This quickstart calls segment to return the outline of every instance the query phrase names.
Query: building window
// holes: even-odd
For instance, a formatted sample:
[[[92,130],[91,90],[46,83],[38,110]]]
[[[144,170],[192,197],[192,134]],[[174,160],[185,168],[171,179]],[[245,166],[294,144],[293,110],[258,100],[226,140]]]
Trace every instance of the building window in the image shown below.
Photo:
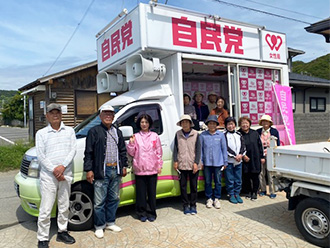
[[[326,98],[311,97],[310,100],[310,112],[325,112],[326,108]]]
[[[76,115],[79,116],[88,116],[96,112],[97,110],[97,101],[96,92],[94,91],[83,91],[77,90],[75,91],[76,111]]]
[[[296,109],[296,92],[294,91],[292,91],[292,109],[294,113]]]

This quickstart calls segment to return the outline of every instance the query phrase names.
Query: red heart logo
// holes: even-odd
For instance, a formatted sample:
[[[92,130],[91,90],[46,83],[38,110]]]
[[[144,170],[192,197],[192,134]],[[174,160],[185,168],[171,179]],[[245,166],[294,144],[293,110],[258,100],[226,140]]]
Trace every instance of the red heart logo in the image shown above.
[[[276,51],[278,51],[282,44],[282,42],[283,42],[281,37],[279,36],[267,34],[265,38],[265,39],[267,43],[271,49],[272,50],[274,50],[274,47]]]

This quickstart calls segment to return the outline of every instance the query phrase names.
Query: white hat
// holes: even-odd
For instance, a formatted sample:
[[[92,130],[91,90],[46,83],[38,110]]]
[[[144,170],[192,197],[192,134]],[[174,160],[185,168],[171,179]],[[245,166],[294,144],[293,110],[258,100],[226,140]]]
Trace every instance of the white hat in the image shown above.
[[[270,122],[270,126],[274,125],[273,124],[273,120],[272,122],[271,116],[267,115],[263,115],[259,121],[259,125],[263,125],[260,123],[265,120],[265,121],[269,121]]]
[[[103,111],[110,111],[115,112],[114,108],[110,105],[102,105],[99,109],[100,113]]]
[[[181,121],[185,120],[189,120],[191,124],[191,128],[192,126],[193,128],[194,124],[191,119],[190,115],[187,115],[185,114],[181,116],[179,122],[177,122],[177,126],[181,126]]]

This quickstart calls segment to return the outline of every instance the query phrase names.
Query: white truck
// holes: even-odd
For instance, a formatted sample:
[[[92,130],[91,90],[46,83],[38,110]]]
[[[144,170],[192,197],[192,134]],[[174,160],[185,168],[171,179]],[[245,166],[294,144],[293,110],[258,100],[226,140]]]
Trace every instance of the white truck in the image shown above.
[[[267,167],[269,172],[274,178],[275,191],[285,191],[289,200],[288,209],[295,210],[295,221],[298,229],[307,241],[322,247],[329,247],[330,243],[330,149],[330,142],[324,142],[275,147],[275,142],[271,141],[271,146],[267,151]]]
[[[286,39],[285,34],[269,31],[263,27],[225,19],[218,16],[193,12],[151,2],[150,4],[140,4],[129,13],[100,31],[97,35],[98,65],[97,86],[98,93],[107,92],[118,92],[123,93],[108,101],[116,110],[114,124],[123,129],[129,125],[134,132],[137,131],[135,121],[139,114],[146,113],[153,117],[154,124],[152,128],[159,136],[162,144],[164,161],[162,173],[158,178],[157,191],[157,198],[180,195],[180,191],[177,174],[172,165],[172,150],[175,133],[179,128],[176,123],[184,112],[183,97],[184,91],[192,95],[198,90],[204,94],[206,103],[208,92],[213,91],[227,99],[230,115],[238,118],[243,115],[248,116],[252,119],[252,123],[256,125],[260,116],[266,113],[271,115],[278,129],[283,127],[276,103],[272,85],[277,84],[287,88],[289,83],[288,72]],[[92,228],[93,220],[93,187],[86,181],[83,169],[83,161],[86,135],[90,128],[101,122],[96,113],[75,128],[77,140],[77,152],[74,159],[72,192],[70,199],[70,209],[69,224],[71,229],[79,230]],[[39,179],[39,163],[34,149],[27,151],[22,161],[21,169],[15,178],[15,186],[23,208],[29,214],[37,216],[40,202]],[[122,179],[120,195],[121,205],[133,204],[135,200],[135,182],[133,172],[129,171],[127,176]],[[204,187],[203,174],[200,173],[198,189],[202,191]],[[56,215],[56,205],[54,205],[52,216]],[[129,133],[124,136],[129,137]]]

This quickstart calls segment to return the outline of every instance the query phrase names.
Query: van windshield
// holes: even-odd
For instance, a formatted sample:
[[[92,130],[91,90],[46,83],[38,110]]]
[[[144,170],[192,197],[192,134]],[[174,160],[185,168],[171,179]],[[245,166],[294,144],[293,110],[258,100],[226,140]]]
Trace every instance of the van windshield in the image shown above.
[[[81,123],[77,125],[74,129],[76,133],[76,137],[77,139],[87,137],[87,134],[90,129],[95,126],[100,124],[101,122],[99,115],[99,112],[96,112]],[[116,113],[124,106],[113,106],[115,110],[115,114]]]

